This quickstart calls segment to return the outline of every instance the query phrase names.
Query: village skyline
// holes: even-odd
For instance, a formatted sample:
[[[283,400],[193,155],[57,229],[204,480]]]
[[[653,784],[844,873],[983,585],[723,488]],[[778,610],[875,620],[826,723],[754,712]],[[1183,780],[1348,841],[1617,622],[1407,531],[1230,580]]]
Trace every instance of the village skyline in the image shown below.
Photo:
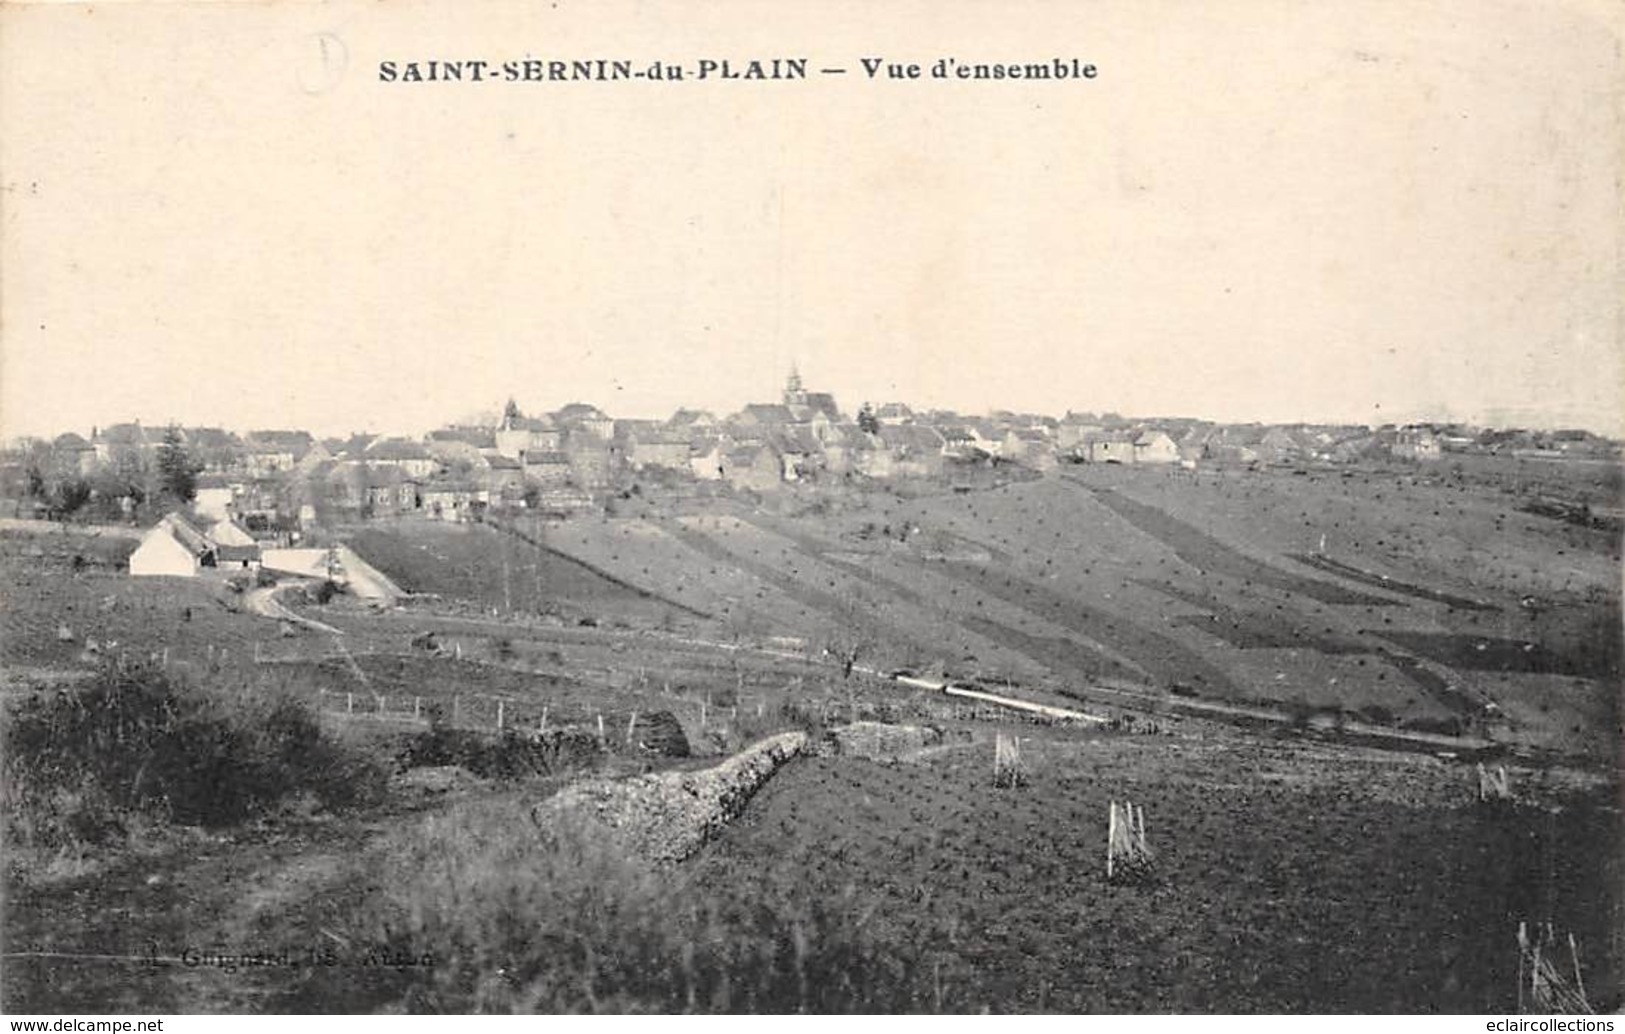
[[[1142,411],[1106,404],[1073,404],[1061,409],[991,403],[979,406],[925,403],[898,393],[860,399],[852,393],[836,390],[829,393],[841,402],[842,414],[853,422],[862,406],[902,405],[918,413],[938,413],[978,419],[1016,414],[1061,420],[1072,414],[1107,417],[1133,423],[1185,423],[1236,426],[1357,426],[1370,428],[1425,425],[1465,427],[1484,430],[1583,431],[1612,440],[1625,440],[1625,428],[1609,426],[1608,420],[1565,419],[1565,415],[1529,406],[1494,406],[1470,412],[1444,405],[1390,413],[1377,404],[1366,415],[1306,414],[1295,417],[1262,414],[1226,415],[1208,412]],[[778,395],[778,387],[769,387],[732,404],[706,405],[679,398],[664,407],[652,402],[635,409],[606,405],[610,400],[586,393],[530,396],[517,392],[477,403],[436,420],[412,422],[326,420],[317,422],[291,420],[233,421],[205,408],[193,414],[108,413],[81,426],[57,423],[19,430],[6,426],[4,413],[0,413],[0,444],[13,448],[32,440],[47,440],[66,433],[92,433],[101,426],[136,425],[159,431],[167,427],[217,428],[245,434],[264,429],[301,430],[322,438],[367,433],[379,435],[425,435],[440,428],[493,427],[500,425],[505,404],[512,402],[526,415],[545,415],[573,405],[591,405],[617,419],[665,421],[675,413],[698,410],[723,418]],[[798,362],[788,368],[793,375],[800,371]]]

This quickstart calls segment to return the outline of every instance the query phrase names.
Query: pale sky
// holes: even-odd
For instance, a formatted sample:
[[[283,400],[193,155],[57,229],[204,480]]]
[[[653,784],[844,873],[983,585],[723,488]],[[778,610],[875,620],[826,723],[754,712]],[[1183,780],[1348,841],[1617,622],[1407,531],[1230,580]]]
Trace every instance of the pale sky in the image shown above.
[[[0,7],[0,434],[50,434],[118,421],[417,432],[513,396],[530,411],[590,400],[617,415],[665,415],[680,404],[724,411],[777,396],[790,363],[852,411],[864,399],[963,409],[1098,410],[1239,420],[1512,419],[1625,433],[1621,346],[1621,130],[1625,99],[1616,7],[1586,2],[1168,2],[352,3]],[[525,57],[683,62],[798,56],[851,71],[801,82],[379,83],[378,61]],[[1094,82],[866,81],[863,56],[910,62],[1084,60],[1100,67]]]

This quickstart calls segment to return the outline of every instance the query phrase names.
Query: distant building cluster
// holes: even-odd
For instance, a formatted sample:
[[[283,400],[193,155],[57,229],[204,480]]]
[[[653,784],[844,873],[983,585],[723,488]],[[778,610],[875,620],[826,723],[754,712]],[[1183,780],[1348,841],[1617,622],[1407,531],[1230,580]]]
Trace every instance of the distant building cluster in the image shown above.
[[[1399,426],[1222,424],[1192,419],[1127,419],[1116,414],[1068,413],[1064,417],[1002,411],[974,417],[943,410],[917,411],[895,400],[845,413],[831,394],[807,390],[793,369],[778,402],[753,403],[726,417],[683,407],[664,420],[617,419],[591,404],[575,403],[538,416],[526,416],[513,402],[492,426],[447,426],[418,438],[364,434],[319,439],[302,430],[261,430],[240,434],[211,427],[147,428],[132,422],[25,443],[0,456],[0,484],[6,496],[21,500],[50,498],[49,488],[77,480],[91,502],[127,513],[154,494],[155,457],[170,438],[197,472],[195,511],[211,521],[230,520],[255,541],[289,543],[308,520],[416,516],[463,522],[488,511],[527,511],[559,516],[594,511],[633,485],[771,493],[792,485],[844,480],[952,479],[981,466],[1015,465],[1046,474],[1067,463],[1142,465],[1331,465],[1377,462],[1432,462],[1450,453],[1489,452],[1544,456],[1617,455],[1615,444],[1584,431],[1504,431],[1435,424]]]

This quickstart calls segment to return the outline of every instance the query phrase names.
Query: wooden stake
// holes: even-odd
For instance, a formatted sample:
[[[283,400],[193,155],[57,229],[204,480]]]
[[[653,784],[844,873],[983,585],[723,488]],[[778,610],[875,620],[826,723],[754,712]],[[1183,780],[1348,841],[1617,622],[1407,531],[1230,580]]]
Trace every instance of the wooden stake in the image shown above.
[[[417,696],[414,696],[414,700],[413,715],[415,721],[421,718],[421,698]]]
[[[496,726],[498,732],[502,730],[504,722],[504,701],[499,698],[497,707]]]
[[[634,741],[634,732],[636,724],[638,712],[634,709],[628,723],[626,735],[626,746],[631,747]]]
[[[346,692],[346,708],[347,714],[353,714],[354,707],[353,692]]]
[[[1572,931],[1568,936],[1569,945],[1571,950],[1571,958],[1575,976],[1576,990],[1581,1000],[1586,1001],[1580,967],[1578,960],[1577,947]]]
[[[1117,807],[1115,802],[1110,802],[1109,827],[1106,866],[1108,880],[1113,876],[1114,854],[1114,847],[1117,837]]]
[[[544,706],[540,720],[539,727],[539,735],[545,735],[547,730],[548,707]]]
[[[1526,965],[1527,946],[1526,923],[1520,920],[1518,934],[1519,955],[1518,970],[1518,1011],[1521,1016],[1525,1010],[1525,997],[1524,988],[1526,977],[1525,969]]]

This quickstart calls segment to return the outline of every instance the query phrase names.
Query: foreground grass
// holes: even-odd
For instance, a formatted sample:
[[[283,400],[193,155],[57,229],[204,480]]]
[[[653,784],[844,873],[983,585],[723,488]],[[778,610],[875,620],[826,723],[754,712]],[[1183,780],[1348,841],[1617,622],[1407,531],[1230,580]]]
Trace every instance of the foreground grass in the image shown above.
[[[362,859],[331,900],[343,902],[332,932],[340,965],[311,971],[292,1006],[302,1010],[375,1008],[435,1012],[863,1012],[920,1010],[913,949],[880,936],[873,903],[853,894],[803,898],[787,876],[778,894],[741,901],[725,887],[705,887],[677,867],[654,868],[629,856],[602,829],[584,824],[541,827],[531,818],[532,796],[520,794],[469,803],[383,840]]]

